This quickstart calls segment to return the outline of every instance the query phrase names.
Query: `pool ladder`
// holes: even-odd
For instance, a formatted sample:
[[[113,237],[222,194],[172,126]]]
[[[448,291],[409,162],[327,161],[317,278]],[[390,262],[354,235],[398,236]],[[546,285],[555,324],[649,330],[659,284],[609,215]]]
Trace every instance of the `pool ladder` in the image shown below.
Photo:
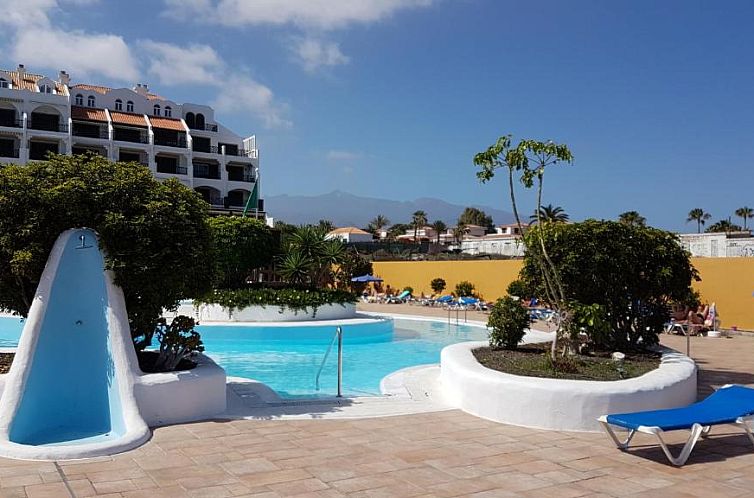
[[[342,397],[342,328],[338,326],[332,340],[327,349],[321,364],[315,378],[316,391],[320,391],[320,377],[327,360],[334,344],[337,339],[338,346],[337,369],[337,397]]]

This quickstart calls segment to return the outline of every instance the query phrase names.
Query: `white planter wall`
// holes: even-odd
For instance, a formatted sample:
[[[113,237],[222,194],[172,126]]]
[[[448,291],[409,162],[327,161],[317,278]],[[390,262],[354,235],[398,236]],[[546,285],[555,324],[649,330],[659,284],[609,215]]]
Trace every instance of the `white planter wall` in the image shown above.
[[[591,381],[565,380],[517,376],[489,369],[481,365],[473,355],[472,349],[488,346],[486,342],[465,342],[444,347],[441,354],[441,377],[443,392],[451,404],[471,414],[498,422],[535,428],[570,431],[599,431],[597,417],[606,414],[669,408],[686,405],[695,401],[697,396],[696,367],[692,359],[677,353],[665,354],[659,368],[640,377],[618,381]]]
[[[277,306],[252,306],[241,309],[230,310],[217,304],[212,304],[196,306],[192,304],[181,304],[175,313],[166,314],[165,316],[184,315],[194,317],[200,322],[287,322],[321,320],[334,320],[354,318],[356,314],[356,308],[354,304],[328,304],[320,306],[315,311],[311,309],[295,311]]]

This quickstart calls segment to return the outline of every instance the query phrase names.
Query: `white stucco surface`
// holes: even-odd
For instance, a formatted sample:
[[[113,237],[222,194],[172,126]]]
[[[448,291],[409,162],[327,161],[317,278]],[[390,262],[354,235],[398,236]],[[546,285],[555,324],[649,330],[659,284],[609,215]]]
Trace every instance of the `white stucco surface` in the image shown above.
[[[473,349],[486,346],[487,342],[468,342],[448,346],[441,352],[441,380],[445,399],[454,406],[476,416],[504,423],[535,428],[571,431],[599,431],[597,417],[606,414],[668,408],[686,405],[696,400],[696,366],[692,359],[678,353],[666,353],[659,368],[637,378],[608,382],[552,379],[518,376],[489,369],[481,365],[472,354]]]
[[[196,305],[187,303],[182,303],[176,312],[166,313],[166,317],[181,315],[193,317],[200,322],[292,322],[318,320],[330,320],[347,319],[356,317],[356,308],[354,304],[328,304],[320,306],[315,310],[311,308],[296,311],[275,306],[252,306],[241,309],[230,310],[217,304]]]

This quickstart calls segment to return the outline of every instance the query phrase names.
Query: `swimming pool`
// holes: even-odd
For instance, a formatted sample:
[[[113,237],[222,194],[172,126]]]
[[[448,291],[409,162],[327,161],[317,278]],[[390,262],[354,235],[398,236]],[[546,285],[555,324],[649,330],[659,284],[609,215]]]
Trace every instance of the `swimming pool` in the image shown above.
[[[251,378],[266,384],[284,398],[334,396],[337,389],[337,349],[333,348],[321,373],[319,390],[316,389],[315,378],[335,331],[335,325],[278,327],[266,325],[223,325],[198,325],[208,355],[226,370],[228,376]],[[395,319],[343,325],[343,395],[379,395],[381,378],[397,370],[415,365],[439,363],[441,349],[450,344],[472,340],[486,340],[488,334],[483,327],[449,324],[439,321]],[[23,326],[17,318],[0,318],[0,346],[14,346]]]

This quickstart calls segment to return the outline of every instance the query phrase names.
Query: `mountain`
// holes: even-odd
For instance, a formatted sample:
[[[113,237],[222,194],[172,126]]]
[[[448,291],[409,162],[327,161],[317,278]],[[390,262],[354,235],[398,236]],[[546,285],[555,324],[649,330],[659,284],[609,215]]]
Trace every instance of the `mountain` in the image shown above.
[[[450,226],[454,225],[459,216],[466,206],[453,204],[434,198],[421,198],[411,201],[400,201],[358,196],[338,190],[326,194],[314,196],[302,196],[282,195],[265,197],[266,213],[275,219],[294,224],[316,223],[321,219],[331,220],[336,226],[350,226],[365,227],[376,215],[381,214],[387,217],[391,223],[409,223],[413,212],[421,209],[427,213],[430,222],[440,219]],[[469,206],[481,209],[493,218],[495,224],[511,223],[514,217],[511,213],[486,206],[473,204]]]

